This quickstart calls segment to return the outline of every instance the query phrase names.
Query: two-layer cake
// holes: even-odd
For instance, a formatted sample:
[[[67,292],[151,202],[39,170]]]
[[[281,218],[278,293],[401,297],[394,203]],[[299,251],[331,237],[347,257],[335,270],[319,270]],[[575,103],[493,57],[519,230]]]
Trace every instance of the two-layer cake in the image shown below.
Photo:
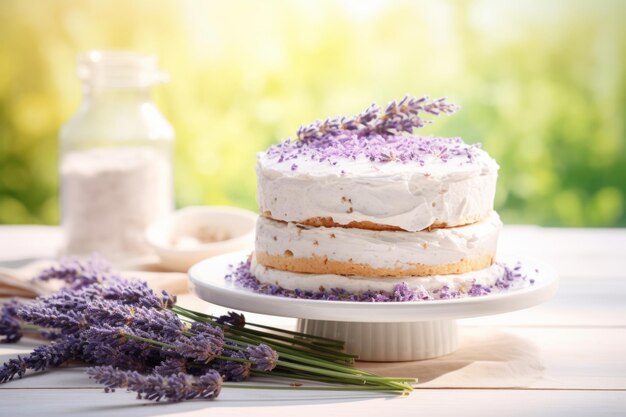
[[[497,240],[502,224],[493,208],[498,165],[485,151],[458,138],[443,138],[413,135],[412,130],[427,123],[421,116],[453,112],[457,108],[441,100],[407,98],[399,102],[393,102],[382,112],[375,105],[356,117],[331,119],[300,128],[297,140],[289,140],[272,146],[257,157],[258,200],[262,216],[258,219],[255,251],[248,263],[239,267],[233,274],[239,283],[267,293],[299,297],[377,301],[435,299],[486,294],[516,273],[495,262]]]

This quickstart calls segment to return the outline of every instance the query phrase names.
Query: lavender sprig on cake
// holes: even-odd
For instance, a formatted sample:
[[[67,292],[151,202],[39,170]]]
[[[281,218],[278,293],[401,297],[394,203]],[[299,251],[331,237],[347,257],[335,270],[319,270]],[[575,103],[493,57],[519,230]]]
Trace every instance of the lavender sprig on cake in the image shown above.
[[[432,122],[421,117],[425,113],[437,116],[441,114],[451,114],[458,110],[458,106],[447,103],[445,97],[430,101],[427,96],[417,98],[406,95],[402,100],[390,102],[382,113],[379,105],[373,104],[363,112],[353,117],[342,116],[313,123],[299,128],[297,134],[297,138],[306,143],[310,143],[320,139],[332,137],[347,133],[354,133],[358,137],[366,137],[376,135],[397,135],[403,132],[410,133],[416,128],[420,128]]]

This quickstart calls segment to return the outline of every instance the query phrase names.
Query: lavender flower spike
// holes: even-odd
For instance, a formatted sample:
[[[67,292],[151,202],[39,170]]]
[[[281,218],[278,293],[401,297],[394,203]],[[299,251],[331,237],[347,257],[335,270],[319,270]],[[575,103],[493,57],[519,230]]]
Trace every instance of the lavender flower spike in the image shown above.
[[[224,340],[224,334],[222,329],[216,326],[213,326],[207,323],[199,322],[193,322],[191,328],[191,332],[202,334],[206,336],[215,338]]]
[[[217,356],[222,354],[223,350],[224,341],[225,340],[199,333],[189,337],[182,337],[174,343],[174,350],[183,357],[200,362],[208,362],[212,360]]]
[[[231,360],[223,360],[221,359],[215,362],[214,369],[218,370],[226,381],[240,382],[248,379],[249,378],[252,365],[250,362],[242,362]],[[244,352],[227,350],[224,354],[229,357],[237,358],[246,360],[248,358]]]
[[[151,335],[150,337],[165,342],[173,341],[179,338],[182,334],[184,325],[176,315],[170,311],[157,308],[148,308],[141,306],[126,305],[112,300],[94,300],[86,310],[86,315],[92,324],[98,325],[107,324],[113,326],[130,326],[135,333],[147,333]]]
[[[105,392],[114,392],[116,388],[127,388],[129,385],[129,380],[140,380],[142,375],[135,371],[124,371],[112,366],[98,366],[96,367],[88,368],[86,372],[89,377],[94,379],[99,383],[105,385]]]
[[[220,324],[228,324],[237,327],[245,327],[245,318],[243,314],[232,312],[234,311],[230,311],[225,315],[220,316],[216,321]]]
[[[159,365],[154,368],[154,373],[163,376],[169,376],[175,374],[188,372],[186,362],[183,358],[167,358]]]
[[[4,383],[11,380],[15,377],[22,378],[28,368],[37,371],[41,371],[51,367],[59,366],[68,360],[76,356],[80,346],[80,340],[74,336],[71,335],[51,344],[39,346],[26,356],[12,359],[5,363],[0,369],[0,383]]]
[[[116,279],[111,279],[107,281],[107,287],[103,289],[102,298],[110,300],[114,300],[124,304],[130,304],[130,305],[161,309],[168,308],[176,303],[176,296],[170,295],[166,291],[162,291],[162,296],[158,295],[149,287],[145,281],[134,281],[118,278]]]
[[[261,344],[254,347],[248,347],[247,350],[249,357],[253,362],[255,370],[266,371],[270,371],[274,369],[277,365],[278,361],[278,353],[265,344]]]
[[[88,323],[84,314],[79,310],[74,310],[60,311],[56,308],[50,307],[43,300],[38,302],[24,305],[18,310],[18,317],[25,322],[43,327],[59,329],[67,334],[76,332],[87,327]]]
[[[174,374],[167,377],[160,375],[143,375],[137,372],[121,370],[108,366],[88,368],[87,374],[96,381],[106,386],[105,391],[109,391],[118,388],[126,388],[130,391],[137,392],[138,397],[158,401],[165,399],[171,402],[178,402],[197,398],[214,399],[219,395],[223,381],[218,372],[211,370],[198,378],[182,373]]]
[[[101,283],[105,280],[112,277],[111,270],[111,266],[103,259],[95,255],[85,261],[78,258],[68,258],[61,260],[60,265],[51,267],[43,271],[33,279],[42,281],[57,280],[61,280],[66,282],[70,287],[75,289],[94,284]]]
[[[409,96],[405,96],[400,102],[392,101],[381,114],[379,107],[374,104],[360,114],[351,118],[343,116],[323,121],[317,121],[309,125],[300,127],[296,133],[299,140],[307,143],[339,136],[348,132],[356,133],[360,137],[365,137],[373,134],[390,135],[395,135],[402,132],[411,133],[413,129],[422,127],[431,122],[421,118],[420,113],[427,113],[437,116],[443,113],[453,113],[459,109],[457,105],[446,103],[446,97],[430,101],[427,96],[418,98]]]
[[[21,326],[17,314],[18,308],[22,305],[16,300],[10,300],[2,305],[0,312],[0,336],[5,336],[0,341],[4,343],[16,343],[22,338]]]
[[[203,375],[198,378],[197,386],[202,388],[199,394],[199,396],[205,399],[212,399],[216,398],[219,394],[223,383],[223,380],[217,371],[209,370]]]
[[[0,383],[4,383],[13,380],[17,376],[20,380],[24,375],[28,367],[26,362],[23,357],[18,356],[17,358],[12,358],[7,362],[3,364],[2,368],[0,368]]]

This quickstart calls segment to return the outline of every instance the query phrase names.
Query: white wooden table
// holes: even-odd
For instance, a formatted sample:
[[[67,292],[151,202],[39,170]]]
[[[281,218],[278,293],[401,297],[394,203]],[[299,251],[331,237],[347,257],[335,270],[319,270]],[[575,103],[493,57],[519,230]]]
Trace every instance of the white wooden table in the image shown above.
[[[154,404],[136,400],[131,393],[119,392],[106,394],[85,376],[82,368],[69,368],[32,376],[0,386],[0,416],[217,416],[372,415],[526,416],[535,415],[626,416],[626,230],[594,229],[549,229],[520,226],[507,226],[501,239],[500,250],[538,258],[555,266],[561,275],[561,286],[556,296],[545,304],[525,311],[461,321],[461,348],[454,354],[441,358],[419,362],[391,364],[358,364],[363,367],[399,376],[410,375],[420,378],[418,389],[408,397],[355,393],[224,390],[216,401],[194,401],[178,404]],[[49,227],[4,226],[0,228],[0,261],[34,257],[52,257],[59,241],[59,229]],[[16,345],[0,345],[1,361],[28,351],[35,345],[26,339]],[[294,327],[294,320],[267,316],[248,315],[249,320]],[[180,297],[181,304],[215,312],[220,310],[189,295]]]

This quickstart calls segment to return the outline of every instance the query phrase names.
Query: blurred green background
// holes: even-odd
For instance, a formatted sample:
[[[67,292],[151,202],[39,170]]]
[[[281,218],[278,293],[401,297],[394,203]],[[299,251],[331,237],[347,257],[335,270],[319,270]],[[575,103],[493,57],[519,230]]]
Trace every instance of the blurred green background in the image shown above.
[[[505,222],[563,226],[626,226],[626,2],[620,1],[407,1],[105,1],[0,1],[0,223],[58,223],[57,131],[76,109],[82,97],[75,71],[75,54],[89,48],[127,48],[158,55],[172,82],[156,89],[158,105],[176,129],[176,187],[178,207],[194,204],[230,204],[255,209],[255,152],[294,134],[299,125],[322,117],[360,111],[373,101],[382,104],[406,94],[446,96],[463,107],[461,112],[424,129],[424,134],[461,135],[469,142],[480,141],[501,165],[496,205]]]

